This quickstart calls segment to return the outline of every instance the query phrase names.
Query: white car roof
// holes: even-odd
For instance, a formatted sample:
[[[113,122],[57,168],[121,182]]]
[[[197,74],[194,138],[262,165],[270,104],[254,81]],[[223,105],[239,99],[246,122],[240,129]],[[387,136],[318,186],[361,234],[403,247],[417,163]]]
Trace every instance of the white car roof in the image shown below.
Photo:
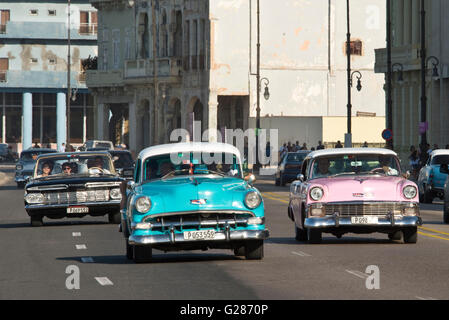
[[[392,155],[397,156],[397,154],[393,151],[388,149],[380,148],[337,148],[333,149],[326,149],[314,151],[308,154],[307,158],[315,158],[325,156],[333,155],[352,154],[371,154]]]
[[[445,149],[439,149],[432,151],[430,155],[432,157],[439,155],[449,155],[449,150]]]
[[[158,145],[146,148],[141,151],[138,156],[139,159],[146,159],[146,158],[164,154],[176,153],[181,152],[193,152],[216,153],[220,152],[225,153],[235,154],[240,164],[241,162],[241,155],[238,149],[232,145],[223,143],[196,142],[188,142],[186,143],[177,143]]]

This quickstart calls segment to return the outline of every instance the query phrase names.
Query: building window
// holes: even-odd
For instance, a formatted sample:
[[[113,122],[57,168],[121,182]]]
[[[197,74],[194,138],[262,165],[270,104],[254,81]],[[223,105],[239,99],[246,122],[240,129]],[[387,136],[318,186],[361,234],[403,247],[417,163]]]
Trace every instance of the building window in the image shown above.
[[[56,57],[52,57],[48,59],[48,63],[51,65],[55,65],[57,63],[57,59]]]
[[[9,68],[9,59],[7,58],[0,58],[0,82],[6,82],[7,80],[6,75]]]
[[[48,10],[48,15],[51,16],[56,16],[56,10]]]
[[[38,10],[36,9],[30,9],[29,12],[30,15],[37,16],[38,14]]]
[[[0,34],[2,33],[6,33],[6,25],[7,23],[10,19],[10,11],[8,10],[0,10]]]
[[[350,42],[350,53],[351,55],[355,55],[362,56],[363,50],[362,52],[363,47],[362,42],[361,40],[354,40]],[[345,46],[345,48],[345,53],[347,50]],[[346,47],[346,42],[345,45]]]
[[[95,35],[97,34],[98,22],[97,12],[85,11],[80,11],[80,24],[79,33],[83,35]]]
[[[30,58],[30,63],[37,63],[38,61],[38,59],[36,58]]]

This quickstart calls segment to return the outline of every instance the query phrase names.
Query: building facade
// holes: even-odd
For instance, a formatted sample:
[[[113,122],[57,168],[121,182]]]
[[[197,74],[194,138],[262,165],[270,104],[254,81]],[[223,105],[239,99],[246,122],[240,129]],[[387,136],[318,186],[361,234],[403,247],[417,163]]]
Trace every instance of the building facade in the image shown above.
[[[257,2],[253,0],[90,0],[91,4],[98,10],[99,33],[98,38],[98,70],[87,72],[87,85],[96,98],[96,137],[103,139],[110,139],[117,143],[127,143],[132,151],[137,152],[146,146],[169,142],[172,129],[183,128],[192,131],[192,120],[201,120],[203,130],[210,129],[208,139],[215,140],[218,132],[228,129],[249,129],[256,118],[257,85],[255,74],[257,70]],[[269,79],[270,100],[261,99],[261,117],[344,117],[346,113],[346,6],[342,1],[328,0],[280,2],[261,0],[260,7],[261,77]],[[351,25],[353,37],[351,41],[352,67],[362,73],[363,89],[359,94],[354,87],[353,100],[353,117],[359,116],[362,123],[364,116],[384,119],[383,76],[374,74],[374,49],[382,45],[385,39],[385,5],[376,0],[361,0],[352,3]],[[301,141],[313,145],[325,135],[314,135],[307,138],[293,127],[281,126],[274,129],[293,131],[279,136],[294,136]],[[380,143],[383,126],[369,129],[378,132],[378,139],[372,143]],[[344,131],[335,140],[344,140]],[[369,139],[363,137],[359,144]]]
[[[68,46],[69,14],[67,1],[1,1],[0,6],[0,89],[1,139],[3,143],[8,143],[17,151],[31,147],[33,143],[55,147],[66,142],[67,91],[68,85]],[[88,92],[85,82],[83,63],[87,58],[97,56],[97,22],[96,11],[87,0],[72,0],[70,8],[71,65],[70,72],[71,93],[70,110],[70,143],[77,145],[94,136],[93,113],[93,97]]]
[[[420,130],[419,125],[421,121],[421,99],[422,95],[421,84],[421,13],[422,9],[420,0],[394,0],[392,4],[391,12],[392,30],[392,63],[397,65],[393,68],[392,85],[392,97],[393,105],[392,112],[394,139],[394,148],[404,160],[409,156],[411,145],[417,147],[421,142]],[[449,2],[442,0],[426,0],[424,9],[425,13],[425,29],[426,57],[435,56],[438,60],[437,70],[439,75],[437,78],[433,77],[433,64],[437,60],[430,59],[427,64],[425,85],[427,100],[426,118],[428,126],[427,140],[433,149],[435,143],[442,149],[449,143],[449,128],[447,124],[449,120],[449,45],[446,31],[449,24],[446,18],[449,13]],[[376,50],[376,72],[387,74],[387,53],[386,48]],[[402,68],[402,80],[399,76]]]

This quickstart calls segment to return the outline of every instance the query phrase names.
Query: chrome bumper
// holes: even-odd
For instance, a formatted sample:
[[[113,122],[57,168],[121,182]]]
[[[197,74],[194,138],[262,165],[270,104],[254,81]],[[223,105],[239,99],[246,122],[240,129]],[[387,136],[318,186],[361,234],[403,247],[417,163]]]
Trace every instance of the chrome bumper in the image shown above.
[[[333,216],[318,218],[306,218],[304,225],[307,228],[316,228],[349,227],[412,227],[422,226],[422,221],[421,217],[417,216],[404,216],[400,218],[399,217],[390,215],[390,217],[384,218],[379,218],[377,224],[353,224],[351,221],[351,217],[341,217]]]
[[[78,203],[62,204],[42,205],[36,204],[38,205],[25,205],[25,209],[28,210],[35,210],[56,209],[65,208],[79,206],[94,208],[92,207],[105,206],[120,206],[121,200],[110,200],[112,201],[104,202],[90,202]]]
[[[269,230],[246,230],[242,231],[216,232],[214,240],[185,240],[183,233],[175,233],[172,231],[168,234],[161,235],[147,236],[135,236],[131,235],[129,238],[129,244],[134,245],[141,245],[164,244],[191,243],[208,242],[215,242],[220,241],[224,242],[244,240],[263,240],[269,237]]]

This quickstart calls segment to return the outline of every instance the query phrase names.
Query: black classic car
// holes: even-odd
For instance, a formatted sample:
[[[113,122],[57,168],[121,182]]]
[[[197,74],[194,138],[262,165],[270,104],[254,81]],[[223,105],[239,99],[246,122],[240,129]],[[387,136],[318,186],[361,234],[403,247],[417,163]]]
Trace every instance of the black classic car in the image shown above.
[[[32,226],[43,226],[43,216],[52,219],[83,217],[87,215],[94,216],[108,215],[110,223],[120,223],[120,204],[122,197],[120,186],[124,180],[117,175],[109,152],[72,152],[70,153],[56,153],[39,156],[35,166],[33,178],[26,186],[24,199],[26,211],[30,217]]]
[[[134,171],[134,162],[130,151],[126,150],[111,150],[107,151],[111,154],[113,160],[114,166],[118,174],[126,179],[130,180],[133,179]]]
[[[23,188],[28,181],[28,179],[32,177],[34,173],[35,164],[39,155],[44,154],[52,153],[56,153],[57,151],[53,149],[41,148],[30,148],[21,152],[20,158],[16,164],[15,180],[18,188]]]

